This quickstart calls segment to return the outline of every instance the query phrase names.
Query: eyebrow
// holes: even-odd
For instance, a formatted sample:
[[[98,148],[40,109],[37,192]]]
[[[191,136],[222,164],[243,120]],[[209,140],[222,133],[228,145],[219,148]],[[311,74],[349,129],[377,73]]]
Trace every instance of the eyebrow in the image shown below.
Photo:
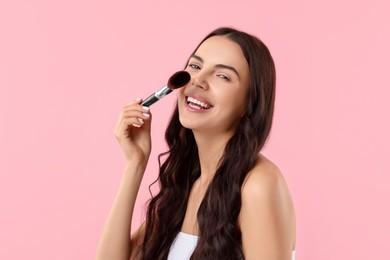
[[[217,64],[213,67],[227,69],[233,71],[238,77],[239,79],[240,77],[240,76],[238,72],[234,67],[223,64]],[[198,60],[203,63],[204,63],[204,59],[199,56],[195,54],[194,54],[190,56],[192,57],[190,58],[194,58]]]

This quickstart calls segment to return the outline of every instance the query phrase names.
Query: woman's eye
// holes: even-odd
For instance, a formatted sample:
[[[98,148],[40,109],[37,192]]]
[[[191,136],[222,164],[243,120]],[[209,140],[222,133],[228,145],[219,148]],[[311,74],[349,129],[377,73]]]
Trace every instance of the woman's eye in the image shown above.
[[[231,80],[226,76],[222,74],[218,74],[218,78],[219,77],[224,80],[229,81]]]
[[[188,66],[189,67],[193,69],[201,70],[200,69],[200,67],[198,65],[190,63]]]

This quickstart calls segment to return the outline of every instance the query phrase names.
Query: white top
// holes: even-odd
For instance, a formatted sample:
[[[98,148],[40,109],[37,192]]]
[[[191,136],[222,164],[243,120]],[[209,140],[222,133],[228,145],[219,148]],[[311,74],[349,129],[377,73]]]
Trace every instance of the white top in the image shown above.
[[[187,233],[179,232],[171,246],[169,254],[167,259],[170,260],[189,260],[197,244],[198,238],[197,236],[188,234]],[[295,251],[292,251],[292,260],[295,260]]]
[[[168,256],[167,260],[189,260],[197,244],[198,238],[198,236],[187,234],[188,233],[179,232],[171,246]]]

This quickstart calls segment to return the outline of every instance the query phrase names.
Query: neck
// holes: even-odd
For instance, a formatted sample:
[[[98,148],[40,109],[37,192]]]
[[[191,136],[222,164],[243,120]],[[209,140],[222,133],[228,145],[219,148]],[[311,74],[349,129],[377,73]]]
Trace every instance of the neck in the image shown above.
[[[231,133],[221,133],[217,135],[210,134],[206,133],[202,133],[194,131],[194,136],[197,144],[198,150],[198,154],[201,168],[200,185],[203,186],[203,185],[208,186],[215,174],[225,150],[225,147],[232,135]]]

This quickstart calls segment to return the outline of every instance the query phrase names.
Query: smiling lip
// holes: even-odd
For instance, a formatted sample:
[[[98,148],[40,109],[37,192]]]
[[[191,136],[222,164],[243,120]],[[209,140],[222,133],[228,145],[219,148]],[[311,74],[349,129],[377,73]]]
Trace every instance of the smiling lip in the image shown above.
[[[197,112],[206,111],[214,107],[213,106],[212,104],[211,104],[205,99],[197,95],[185,95],[185,107],[191,111]]]

